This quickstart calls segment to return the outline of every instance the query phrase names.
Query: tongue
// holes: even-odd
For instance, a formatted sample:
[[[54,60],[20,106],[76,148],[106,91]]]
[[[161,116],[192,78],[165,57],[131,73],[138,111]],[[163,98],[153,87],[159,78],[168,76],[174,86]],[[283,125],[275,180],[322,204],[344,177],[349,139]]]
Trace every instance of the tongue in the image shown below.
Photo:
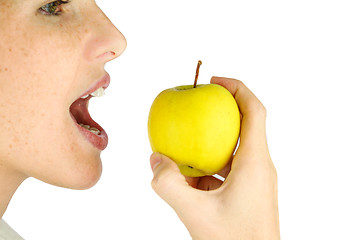
[[[92,127],[94,127],[100,130],[101,128],[91,117],[88,111],[88,102],[91,97],[89,97],[85,99],[80,98],[73,103],[70,107],[70,112],[75,119],[78,124],[83,124],[88,125]]]

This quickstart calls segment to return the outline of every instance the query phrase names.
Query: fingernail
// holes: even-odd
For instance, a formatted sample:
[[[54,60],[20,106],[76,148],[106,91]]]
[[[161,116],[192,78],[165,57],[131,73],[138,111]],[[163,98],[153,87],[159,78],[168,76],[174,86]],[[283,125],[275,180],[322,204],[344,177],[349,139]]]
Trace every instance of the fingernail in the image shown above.
[[[220,77],[214,76],[212,76],[210,82],[212,82],[219,78]]]
[[[152,170],[153,172],[154,170],[161,162],[161,155],[158,153],[153,153],[150,158],[150,162]]]

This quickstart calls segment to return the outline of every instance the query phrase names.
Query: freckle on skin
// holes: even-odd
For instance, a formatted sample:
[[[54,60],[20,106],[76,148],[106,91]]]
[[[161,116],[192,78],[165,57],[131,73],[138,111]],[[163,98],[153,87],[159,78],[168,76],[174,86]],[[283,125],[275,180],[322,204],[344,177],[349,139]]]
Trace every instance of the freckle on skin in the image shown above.
[[[9,52],[12,52],[12,50],[13,49],[9,48]]]
[[[20,142],[18,138],[16,137],[14,137],[13,140],[14,143],[16,143]]]

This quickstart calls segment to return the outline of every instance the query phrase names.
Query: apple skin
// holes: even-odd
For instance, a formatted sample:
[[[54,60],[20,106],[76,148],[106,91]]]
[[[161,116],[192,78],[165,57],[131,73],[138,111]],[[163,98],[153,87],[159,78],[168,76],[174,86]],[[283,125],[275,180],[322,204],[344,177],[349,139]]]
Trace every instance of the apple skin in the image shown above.
[[[221,86],[216,84],[200,84],[195,88],[191,85],[180,86],[162,91],[155,99],[151,107],[148,120],[148,132],[150,144],[153,152],[158,152],[167,156],[177,163],[182,174],[186,176],[195,177],[215,174],[225,167],[231,158],[238,141],[240,129],[240,114],[238,106],[234,98],[228,90]]]

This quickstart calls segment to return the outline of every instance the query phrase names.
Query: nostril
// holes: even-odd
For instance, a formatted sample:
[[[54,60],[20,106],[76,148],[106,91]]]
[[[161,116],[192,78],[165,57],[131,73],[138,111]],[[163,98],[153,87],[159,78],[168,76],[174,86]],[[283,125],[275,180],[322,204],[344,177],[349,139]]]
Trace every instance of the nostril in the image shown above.
[[[97,57],[99,59],[109,60],[113,59],[113,58],[116,54],[116,53],[112,51],[107,51],[109,52],[106,52],[102,54]]]

